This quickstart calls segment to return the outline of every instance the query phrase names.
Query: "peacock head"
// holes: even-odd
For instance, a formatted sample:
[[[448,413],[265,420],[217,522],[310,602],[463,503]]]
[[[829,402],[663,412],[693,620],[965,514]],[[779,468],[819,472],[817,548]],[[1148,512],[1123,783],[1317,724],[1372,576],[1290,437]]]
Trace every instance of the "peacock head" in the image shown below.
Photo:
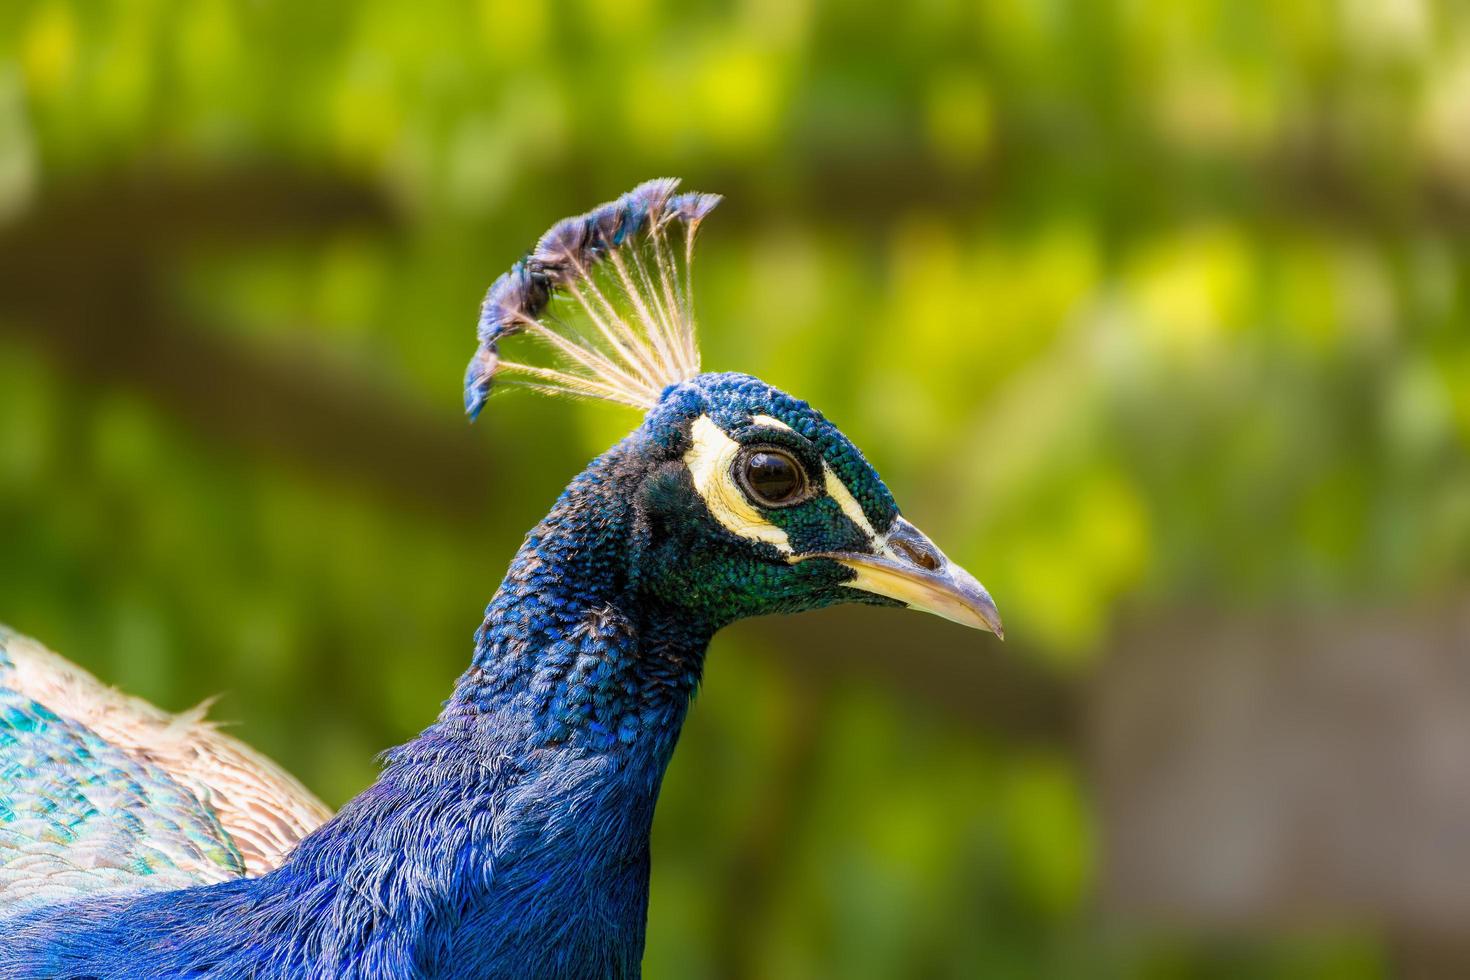
[[[718,625],[749,615],[801,611],[849,601],[907,606],[1002,635],[1001,619],[987,591],[901,515],[888,488],[849,438],[808,404],[746,374],[701,372],[694,328],[691,272],[695,232],[720,199],[713,195],[677,192],[677,180],[648,181],[614,201],[554,225],[524,258],[493,284],[481,308],[478,348],[465,376],[466,411],[473,420],[497,383],[506,381],[553,394],[601,399],[645,410],[645,421],[622,446],[618,491],[637,515],[636,587],[663,602]],[[539,339],[556,357],[555,367],[508,361],[500,356],[500,342],[519,333]]]

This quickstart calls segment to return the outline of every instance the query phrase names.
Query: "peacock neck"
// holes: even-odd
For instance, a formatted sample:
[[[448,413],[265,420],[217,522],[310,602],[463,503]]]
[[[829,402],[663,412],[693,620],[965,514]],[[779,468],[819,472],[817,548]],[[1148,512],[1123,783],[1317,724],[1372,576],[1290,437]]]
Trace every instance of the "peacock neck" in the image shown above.
[[[528,535],[477,631],[475,655],[437,721],[416,739],[390,752],[380,779],[312,837],[260,885],[293,889],[324,880],[343,883],[332,902],[344,911],[330,920],[348,927],[326,945],[353,943],[353,925],[362,925],[376,946],[396,931],[403,949],[420,949],[417,971],[449,968],[422,958],[452,955],[455,971],[469,964],[488,974],[509,963],[544,963],[548,975],[621,975],[637,973],[646,921],[649,835],[656,798],[715,628],[641,590],[638,571],[643,530],[636,496],[638,455],[621,446],[597,461],[569,486],[546,519]]]
[[[545,519],[528,534],[475,635],[475,653],[469,670],[461,677],[441,718],[491,717],[497,740],[518,740],[525,749],[585,753],[619,752],[648,761],[661,774],[700,676],[705,652],[716,627],[640,587],[647,528],[636,499],[644,454],[624,443],[597,460],[566,489]]]
[[[172,892],[109,897],[40,912],[28,928],[77,962],[99,963],[98,976],[242,976],[625,977],[639,974],[648,900],[649,836],[657,793],[717,624],[674,605],[667,574],[655,590],[641,580],[651,528],[639,496],[658,457],[637,432],[578,476],[521,547],[477,634],[474,659],[436,721],[418,737],[390,752],[380,778],[296,848],[281,866],[265,876]]]

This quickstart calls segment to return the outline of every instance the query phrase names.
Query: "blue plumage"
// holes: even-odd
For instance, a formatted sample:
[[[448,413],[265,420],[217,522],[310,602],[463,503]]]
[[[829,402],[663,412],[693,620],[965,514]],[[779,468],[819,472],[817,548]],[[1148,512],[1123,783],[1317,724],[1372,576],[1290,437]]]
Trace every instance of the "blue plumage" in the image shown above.
[[[20,912],[1,924],[0,977],[611,977],[639,974],[650,879],[648,837],[658,792],[715,631],[744,615],[806,610],[846,600],[911,605],[999,629],[988,595],[902,519],[887,488],[847,438],[808,405],[743,374],[703,374],[664,386],[638,429],[579,474],[520,548],[476,633],[474,657],[436,722],[416,739],[388,753],[381,777],[266,874],[174,891],[99,895]],[[628,232],[620,226],[606,236],[615,246]]]

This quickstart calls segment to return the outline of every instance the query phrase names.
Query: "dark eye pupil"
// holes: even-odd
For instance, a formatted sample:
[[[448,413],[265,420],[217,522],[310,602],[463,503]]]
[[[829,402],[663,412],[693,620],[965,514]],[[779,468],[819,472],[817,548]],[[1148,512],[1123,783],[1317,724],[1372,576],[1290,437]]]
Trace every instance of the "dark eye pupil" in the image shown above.
[[[794,460],[784,454],[768,451],[756,451],[747,457],[745,471],[747,485],[754,495],[768,503],[781,503],[789,500],[798,494],[802,486],[802,477]]]

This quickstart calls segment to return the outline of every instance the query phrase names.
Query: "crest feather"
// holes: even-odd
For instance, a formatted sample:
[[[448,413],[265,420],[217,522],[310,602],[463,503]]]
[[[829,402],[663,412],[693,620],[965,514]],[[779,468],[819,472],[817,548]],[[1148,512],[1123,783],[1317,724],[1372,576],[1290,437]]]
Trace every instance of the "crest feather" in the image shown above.
[[[691,261],[695,236],[700,223],[721,200],[717,194],[677,193],[678,179],[666,178],[647,181],[614,201],[554,224],[529,253],[493,283],[482,305],[478,327],[479,347],[465,372],[465,407],[471,420],[479,414],[495,382],[503,377],[545,393],[597,398],[645,409],[652,407],[666,387],[692,378],[701,370],[692,309]],[[535,337],[552,350],[558,366],[547,368],[500,358],[499,342],[522,332]]]

